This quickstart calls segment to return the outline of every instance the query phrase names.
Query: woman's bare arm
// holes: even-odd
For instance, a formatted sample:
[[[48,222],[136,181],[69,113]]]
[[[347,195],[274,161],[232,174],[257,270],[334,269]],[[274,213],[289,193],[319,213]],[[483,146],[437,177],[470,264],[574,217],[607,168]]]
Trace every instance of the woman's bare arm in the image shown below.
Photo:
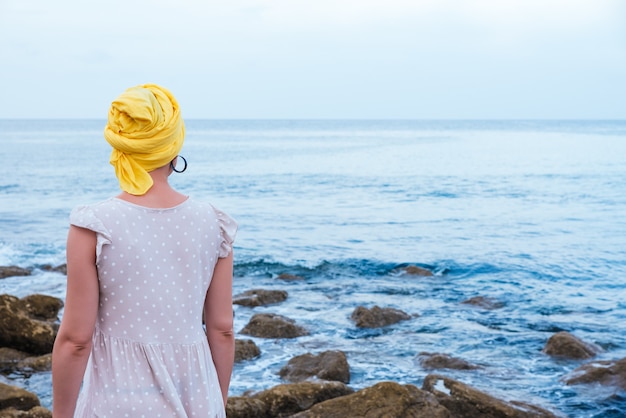
[[[99,300],[99,287],[96,266],[96,236],[95,232],[75,226],[70,226],[67,243],[67,289],[64,312],[60,328],[54,344],[52,359],[53,402],[53,418],[73,417],[79,391],[91,349],[93,332],[97,315]]]
[[[225,406],[234,362],[234,341],[232,296],[233,252],[231,251],[228,257],[219,259],[214,270],[212,281],[207,293],[204,310],[207,337],[211,350],[219,381]]]

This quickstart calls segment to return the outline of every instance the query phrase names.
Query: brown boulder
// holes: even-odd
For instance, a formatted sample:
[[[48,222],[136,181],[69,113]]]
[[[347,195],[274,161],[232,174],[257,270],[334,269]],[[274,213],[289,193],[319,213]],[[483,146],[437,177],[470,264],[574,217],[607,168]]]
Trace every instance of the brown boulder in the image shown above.
[[[274,290],[252,289],[244,292],[233,297],[233,304],[251,307],[259,306],[277,303],[284,301],[287,297],[287,292],[280,290]]]
[[[266,406],[268,415],[272,417],[285,417],[301,411],[309,409],[314,404],[353,393],[353,390],[344,384],[339,382],[302,382],[298,383],[279,385],[255,395],[254,398],[261,400]]]
[[[40,406],[39,398],[33,393],[18,387],[0,383],[0,416],[4,417],[7,416],[13,416],[8,414],[7,410],[12,409],[18,411],[27,411]]]
[[[421,276],[425,277],[434,276],[434,274],[429,270],[425,268],[419,267],[414,265],[410,265],[405,267],[404,266],[403,270],[406,274],[410,275]]]
[[[372,309],[368,309],[362,306],[358,306],[352,313],[351,318],[355,323],[357,327],[364,328],[376,328],[394,324],[401,321],[410,319],[411,316],[400,310],[392,308],[381,308],[375,305]]]
[[[47,371],[51,370],[51,354],[47,354],[40,356],[31,356],[30,354],[6,347],[0,347],[0,373],[9,373],[17,371],[23,374],[40,371]]]
[[[258,357],[261,353],[259,348],[252,340],[246,339],[245,340],[239,339],[235,339],[235,362],[237,363]]]
[[[49,265],[45,265],[41,267],[42,270],[54,272],[58,272],[66,275],[67,273],[67,267],[66,263],[61,265],[55,266]]]
[[[626,390],[626,357],[616,361],[596,361],[585,364],[574,370],[569,376],[564,379],[567,385],[596,383],[607,386],[614,386]]]
[[[0,373],[9,373],[16,369],[17,369],[19,363],[30,356],[28,353],[25,353],[15,349],[6,347],[0,347]]]
[[[508,402],[501,400],[455,380],[437,375],[428,375],[424,381],[422,389],[434,394],[440,403],[448,409],[453,417],[468,418],[558,418],[551,412],[533,405],[515,401]]]
[[[5,418],[52,418],[52,414],[50,410],[40,406],[37,406],[27,411],[18,410],[14,408],[8,408],[0,411],[0,417]]]
[[[16,266],[0,266],[0,280],[8,277],[21,276],[27,276],[31,274],[31,271],[32,270]]]
[[[39,356],[34,356],[28,357],[19,362],[17,366],[16,370],[20,371],[22,374],[29,373],[45,371],[50,371],[52,367],[52,354],[50,353]]]
[[[307,410],[294,415],[290,418],[337,418],[356,417],[379,418],[449,418],[453,417],[446,408],[440,405],[432,394],[421,390],[412,385],[403,385],[393,382],[382,382],[346,396],[336,398],[319,403]]]
[[[58,298],[46,295],[38,294],[33,294],[20,299],[22,307],[31,318],[35,319],[56,321],[58,318],[58,312],[64,305],[63,301]]]
[[[587,343],[567,332],[563,331],[550,336],[543,350],[543,352],[549,355],[563,357],[573,359],[587,359],[595,356],[601,349],[595,345]]]
[[[287,417],[291,415],[308,409],[315,404],[331,399],[344,396],[355,392],[350,388],[341,382],[330,382],[304,382],[279,385],[254,395],[253,398],[261,401],[265,406],[265,412],[267,417]]]
[[[300,382],[312,377],[316,377],[323,380],[343,382],[347,384],[350,380],[350,371],[346,356],[342,351],[326,351],[316,355],[309,353],[292,358],[279,372],[280,377],[291,382]]]
[[[229,418],[271,418],[267,415],[265,404],[260,400],[250,397],[239,396],[235,397],[230,396],[228,399],[226,406],[226,416]]]
[[[277,314],[263,313],[253,315],[248,324],[240,331],[243,334],[264,338],[295,338],[301,336],[308,335],[308,331],[304,328],[296,324],[292,319]]]
[[[46,354],[51,352],[54,341],[58,328],[57,324],[33,318],[30,313],[23,307],[24,303],[19,299],[13,296],[4,294],[0,296],[0,346],[12,348],[29,353],[38,354]]]
[[[452,357],[446,354],[438,353],[421,352],[418,356],[419,361],[422,366],[427,369],[445,369],[468,370],[478,369],[479,367],[461,359]]]

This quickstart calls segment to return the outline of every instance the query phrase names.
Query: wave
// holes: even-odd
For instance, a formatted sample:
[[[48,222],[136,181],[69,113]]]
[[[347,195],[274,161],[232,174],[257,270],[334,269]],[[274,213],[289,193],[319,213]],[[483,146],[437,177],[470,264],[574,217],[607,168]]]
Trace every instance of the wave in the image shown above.
[[[368,277],[397,276],[403,273],[407,267],[414,266],[429,270],[435,276],[452,275],[461,278],[471,275],[496,273],[503,272],[505,268],[490,264],[464,265],[447,260],[443,260],[434,264],[418,262],[390,262],[367,259],[326,260],[312,266],[301,264],[294,264],[284,263],[263,258],[253,259],[236,263],[234,267],[234,276],[239,277],[262,277],[273,278],[283,275],[296,276],[305,279],[343,277]]]
[[[10,192],[14,192],[19,190],[21,186],[19,184],[15,183],[10,183],[12,184],[0,184],[0,193]]]

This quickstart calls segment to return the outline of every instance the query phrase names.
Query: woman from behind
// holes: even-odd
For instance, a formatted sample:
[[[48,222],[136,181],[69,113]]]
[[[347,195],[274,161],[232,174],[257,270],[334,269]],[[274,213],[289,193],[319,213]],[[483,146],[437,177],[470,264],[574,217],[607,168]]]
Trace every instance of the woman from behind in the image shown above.
[[[187,163],[179,154],[184,141],[185,129],[177,101],[167,89],[151,83],[128,89],[112,103],[104,136],[113,148],[110,160],[122,189],[121,194],[98,203],[75,208],[71,213],[67,245],[67,290],[64,313],[53,351],[53,418],[80,417],[225,417],[225,408],[234,356],[232,297],[233,243],[237,225],[228,215],[209,204],[191,198],[175,190],[167,181],[170,174],[184,171]]]

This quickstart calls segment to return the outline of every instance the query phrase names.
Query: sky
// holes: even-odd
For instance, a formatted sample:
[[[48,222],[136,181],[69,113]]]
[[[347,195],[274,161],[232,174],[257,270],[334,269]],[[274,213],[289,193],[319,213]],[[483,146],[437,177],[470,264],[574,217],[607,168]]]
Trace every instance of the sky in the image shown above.
[[[172,91],[180,103],[184,118],[198,119],[626,119],[626,0],[175,0],[0,0],[0,118],[105,118],[111,101],[130,86],[146,83],[159,83]]]

